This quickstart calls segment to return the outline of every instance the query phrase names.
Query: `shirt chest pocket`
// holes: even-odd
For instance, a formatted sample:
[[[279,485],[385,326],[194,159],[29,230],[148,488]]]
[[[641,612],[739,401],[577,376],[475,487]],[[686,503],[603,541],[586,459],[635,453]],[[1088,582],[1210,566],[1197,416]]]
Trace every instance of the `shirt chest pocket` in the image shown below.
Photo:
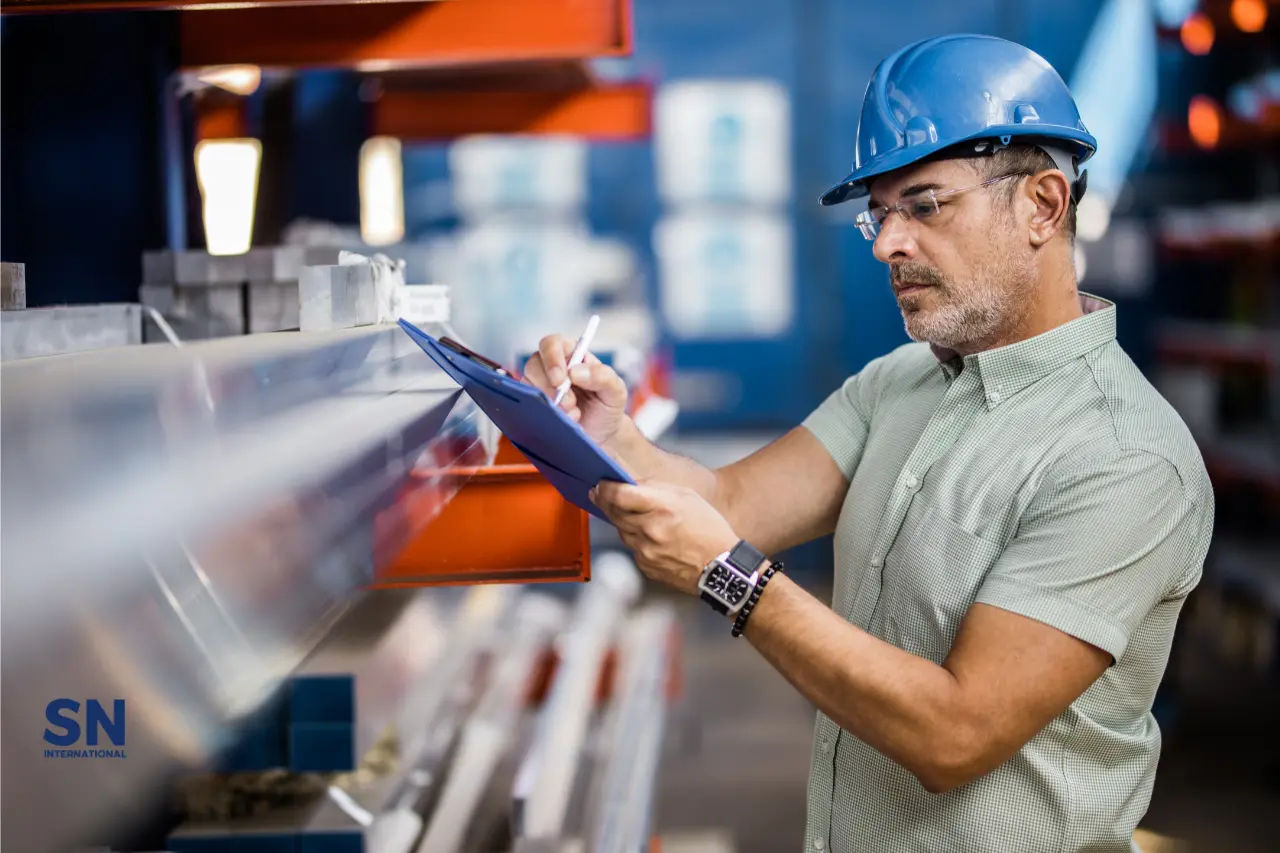
[[[893,546],[886,555],[883,571],[883,593],[887,601],[883,631],[884,639],[909,652],[942,664],[950,650],[960,625],[1002,548],[965,530],[945,515],[934,503],[916,497],[909,509]]]

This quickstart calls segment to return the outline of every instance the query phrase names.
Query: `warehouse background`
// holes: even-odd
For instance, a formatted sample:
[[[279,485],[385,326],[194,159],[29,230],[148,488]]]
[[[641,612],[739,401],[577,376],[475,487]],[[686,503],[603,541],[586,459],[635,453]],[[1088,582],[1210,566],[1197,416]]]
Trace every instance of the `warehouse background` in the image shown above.
[[[399,216],[388,242],[408,259],[411,279],[449,284],[457,292],[459,319],[484,352],[510,345],[512,358],[531,347],[532,327],[575,334],[582,314],[599,305],[636,308],[637,338],[652,339],[668,365],[679,415],[669,443],[704,460],[732,459],[796,424],[851,372],[906,339],[886,275],[844,208],[821,209],[816,198],[849,170],[863,89],[878,59],[911,40],[951,32],[983,32],[1025,43],[1052,63],[1075,90],[1085,122],[1101,141],[1079,225],[1081,287],[1119,303],[1120,342],[1195,431],[1218,492],[1218,526],[1204,582],[1185,612],[1157,711],[1167,737],[1148,827],[1216,851],[1275,849],[1274,807],[1280,803],[1280,539],[1280,282],[1276,264],[1280,213],[1280,6],[1266,0],[907,0],[878,4],[815,0],[635,0],[633,55],[590,63],[601,81],[639,81],[654,86],[654,133],[630,139],[544,137],[405,142],[397,147]],[[206,247],[198,174],[187,152],[197,125],[197,98],[171,89],[180,54],[176,12],[0,17],[3,58],[0,245],[5,260],[25,263],[29,306],[138,301],[143,251]],[[362,245],[361,163],[378,84],[352,70],[317,69],[262,77],[242,103],[243,133],[262,142],[251,244],[334,241]],[[776,801],[785,820],[738,828],[741,849],[776,849],[799,834],[811,710],[744,648],[721,642],[692,613],[688,714],[691,719],[743,711],[739,741],[767,742],[772,756],[706,779],[674,753],[662,804],[675,824],[728,826]],[[829,583],[829,544],[821,541],[787,556],[818,592]],[[700,782],[725,784],[734,776],[733,795],[693,808]]]

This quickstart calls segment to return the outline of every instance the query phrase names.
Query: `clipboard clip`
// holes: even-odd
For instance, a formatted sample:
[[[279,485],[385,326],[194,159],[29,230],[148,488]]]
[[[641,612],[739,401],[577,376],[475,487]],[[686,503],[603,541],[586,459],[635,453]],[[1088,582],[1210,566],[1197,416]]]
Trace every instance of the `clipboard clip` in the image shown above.
[[[439,343],[452,351],[481,365],[503,376],[510,376],[509,372],[504,369],[500,364],[477,353],[449,337],[440,337]]]

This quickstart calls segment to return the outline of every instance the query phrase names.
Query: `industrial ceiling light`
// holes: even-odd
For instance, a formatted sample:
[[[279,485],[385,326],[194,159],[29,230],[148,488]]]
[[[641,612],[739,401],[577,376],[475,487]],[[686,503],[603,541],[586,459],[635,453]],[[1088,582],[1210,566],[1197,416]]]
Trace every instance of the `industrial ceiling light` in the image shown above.
[[[1183,22],[1180,33],[1183,46],[1191,54],[1200,56],[1207,55],[1212,48],[1215,37],[1215,30],[1212,22],[1203,12],[1195,12],[1187,17]]]
[[[196,74],[196,79],[208,85],[212,85],[241,96],[248,96],[257,91],[261,82],[261,69],[255,65],[225,65],[223,66],[213,66],[202,69]]]
[[[1196,95],[1191,99],[1188,111],[1188,130],[1193,141],[1201,148],[1210,149],[1216,147],[1220,140],[1222,127],[1222,116],[1220,106],[1211,98],[1204,95]]]
[[[375,137],[366,141],[361,148],[359,164],[359,186],[361,213],[361,233],[364,243],[373,246],[383,246],[397,243],[404,239],[404,191],[401,141],[392,137]]]
[[[261,143],[256,139],[212,139],[199,142],[195,149],[196,172],[203,203],[203,216],[207,251],[212,255],[234,255],[246,253],[251,246],[261,154]]]
[[[1230,13],[1233,23],[1242,31],[1248,33],[1259,33],[1265,27],[1268,16],[1268,10],[1265,0],[1233,0],[1230,9]]]

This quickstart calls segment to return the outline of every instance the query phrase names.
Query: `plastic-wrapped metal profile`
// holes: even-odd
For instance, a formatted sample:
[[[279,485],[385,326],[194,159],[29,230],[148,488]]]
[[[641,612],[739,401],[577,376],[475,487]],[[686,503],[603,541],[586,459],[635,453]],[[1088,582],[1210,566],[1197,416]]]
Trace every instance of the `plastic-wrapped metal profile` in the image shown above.
[[[151,791],[172,775],[198,766],[228,741],[234,726],[262,703],[354,600],[353,594],[372,579],[379,530],[411,537],[408,527],[372,523],[392,509],[418,458],[435,447],[437,459],[456,459],[479,450],[476,417],[451,381],[396,327],[374,327],[339,332],[268,334],[172,346],[159,344],[12,362],[0,367],[3,490],[2,573],[4,688],[30,699],[6,704],[2,733],[26,748],[6,754],[5,769],[23,779],[3,801],[6,840],[31,853],[113,841],[150,816]],[[44,757],[45,701],[56,696],[126,700],[128,711],[127,761],[56,761]],[[81,804],[72,815],[56,806],[70,798]],[[49,666],[50,649],[58,649],[58,666]]]
[[[423,816],[438,799],[444,786],[446,770],[464,723],[479,698],[479,673],[483,659],[501,646],[501,632],[506,620],[513,614],[521,594],[516,587],[488,586],[468,589],[447,628],[448,650],[408,692],[399,708],[395,724],[399,742],[399,771],[362,789],[347,792],[357,807],[369,814],[369,821],[363,825],[352,816],[352,811],[331,799],[322,803],[311,816],[303,832],[330,834],[344,829],[362,832],[368,853],[409,853],[417,842],[424,826]],[[431,595],[454,592],[446,589]]]
[[[564,624],[564,608],[556,599],[538,593],[526,593],[520,601],[508,636],[497,662],[497,667],[475,712],[465,725],[452,768],[416,853],[455,853],[462,843],[494,770],[514,737],[517,721],[523,710],[532,678],[555,633]]]
[[[518,773],[513,794],[513,833],[520,838],[557,838],[564,832],[566,816],[583,756],[583,746],[593,711],[603,663],[625,614],[639,596],[641,586],[640,575],[633,562],[620,552],[608,552],[594,558],[594,581],[581,591],[571,625],[558,642],[559,659],[553,684],[540,714],[534,739]]]
[[[587,811],[585,848],[593,853],[638,853],[648,849],[652,831],[652,805],[666,717],[666,687],[673,661],[671,640],[675,624],[675,613],[667,606],[649,606],[634,614],[622,632],[619,669],[612,700],[601,733],[601,740],[609,748],[590,786],[591,796]]]

